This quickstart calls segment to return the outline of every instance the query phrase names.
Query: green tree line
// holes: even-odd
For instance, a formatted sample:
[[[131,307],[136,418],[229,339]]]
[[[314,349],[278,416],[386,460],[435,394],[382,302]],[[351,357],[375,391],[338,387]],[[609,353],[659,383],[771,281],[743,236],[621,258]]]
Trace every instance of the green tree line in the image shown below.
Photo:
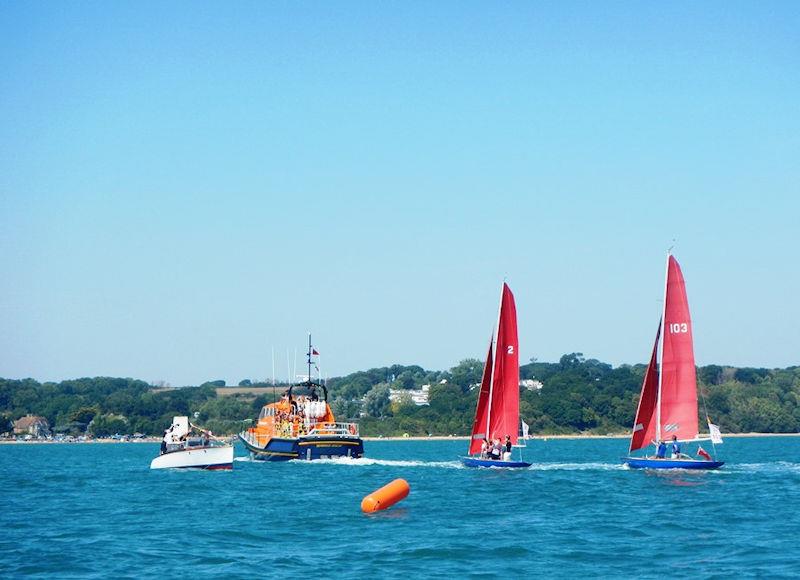
[[[116,433],[159,435],[175,415],[184,415],[218,433],[236,433],[253,422],[261,407],[274,399],[272,393],[255,397],[246,393],[221,396],[216,393],[224,381],[210,381],[194,388],[159,389],[137,379],[99,377],[41,383],[31,379],[0,379],[0,433],[9,429],[12,421],[26,414],[45,416],[55,431],[74,434],[85,433],[101,436]],[[395,365],[362,371],[328,380],[329,400],[339,420],[360,420],[362,435],[464,435],[470,432],[483,365],[478,359],[466,359],[447,371],[430,371],[418,366]],[[595,433],[627,433],[633,421],[645,365],[612,365],[571,352],[555,363],[533,361],[520,367],[520,378],[535,383],[520,389],[520,412],[535,434]],[[724,432],[797,432],[800,428],[800,366],[778,369],[724,367],[711,365],[698,368],[701,425],[705,424],[705,410]],[[428,384],[429,405],[416,406],[407,395],[390,402],[390,392],[418,390]]]

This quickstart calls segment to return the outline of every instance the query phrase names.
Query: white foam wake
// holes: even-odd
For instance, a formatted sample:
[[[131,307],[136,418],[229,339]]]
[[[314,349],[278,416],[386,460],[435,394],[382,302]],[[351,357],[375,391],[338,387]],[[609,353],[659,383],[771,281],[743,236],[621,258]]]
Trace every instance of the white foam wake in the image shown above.
[[[781,461],[768,463],[750,463],[726,464],[724,468],[728,471],[741,472],[778,473],[796,473],[800,472],[800,463]]]
[[[295,465],[335,465],[355,467],[383,466],[396,467],[458,469],[465,469],[464,465],[459,460],[446,461],[399,460],[379,459],[368,457],[357,458],[339,457],[338,458],[320,459],[309,461],[300,460],[288,462]],[[602,463],[598,462],[576,463],[534,463],[528,470],[539,471],[565,471],[616,470],[627,469],[622,463]],[[251,458],[246,457],[235,457],[233,461],[250,462]]]
[[[386,466],[399,467],[452,468],[458,469],[464,466],[458,461],[444,462],[438,461],[394,460],[378,459],[366,457],[358,458],[351,458],[343,457],[341,458],[321,459],[308,462],[306,461],[299,461],[294,463],[309,465],[314,464],[320,464],[352,466],[356,467],[363,466]]]
[[[535,463],[529,468],[530,470],[547,471],[555,470],[572,471],[603,470],[623,470],[627,467],[621,463],[608,463],[590,462],[588,463]]]

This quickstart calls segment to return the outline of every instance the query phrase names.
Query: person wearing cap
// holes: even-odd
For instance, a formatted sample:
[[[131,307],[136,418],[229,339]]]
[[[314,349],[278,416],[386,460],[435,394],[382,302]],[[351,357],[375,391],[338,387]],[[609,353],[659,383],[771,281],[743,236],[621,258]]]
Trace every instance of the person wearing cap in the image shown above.
[[[175,426],[174,424],[165,430],[164,436],[161,443],[161,454],[167,453],[168,449],[168,445],[173,444],[174,440],[173,431]]]

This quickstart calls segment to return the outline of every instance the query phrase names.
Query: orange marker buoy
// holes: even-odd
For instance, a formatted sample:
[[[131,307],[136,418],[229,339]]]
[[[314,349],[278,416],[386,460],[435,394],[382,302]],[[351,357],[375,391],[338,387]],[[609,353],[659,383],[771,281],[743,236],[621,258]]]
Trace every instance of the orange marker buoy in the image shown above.
[[[408,496],[410,489],[408,482],[401,478],[398,478],[363,498],[361,504],[361,508],[364,513],[371,513],[386,509]]]

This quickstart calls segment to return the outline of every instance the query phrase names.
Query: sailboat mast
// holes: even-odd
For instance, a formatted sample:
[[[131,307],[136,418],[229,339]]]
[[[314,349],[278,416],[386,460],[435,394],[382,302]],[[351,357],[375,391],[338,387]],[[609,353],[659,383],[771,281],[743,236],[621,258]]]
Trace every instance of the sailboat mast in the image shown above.
[[[497,360],[496,350],[499,333],[499,326],[501,318],[503,301],[505,286],[505,281],[501,289],[501,297],[498,309],[497,321],[495,327],[492,338],[492,366],[490,378],[486,430],[486,436],[487,440],[491,440],[491,435],[490,431],[493,395],[494,383],[494,377]]]
[[[659,368],[656,411],[656,442],[660,442],[662,437],[661,430],[661,407],[662,391],[663,369],[663,359],[664,343],[666,331],[666,318],[667,296],[669,269],[669,260],[671,253],[671,248],[667,254],[664,282],[664,289],[662,309],[661,328],[661,333],[659,347]]]

